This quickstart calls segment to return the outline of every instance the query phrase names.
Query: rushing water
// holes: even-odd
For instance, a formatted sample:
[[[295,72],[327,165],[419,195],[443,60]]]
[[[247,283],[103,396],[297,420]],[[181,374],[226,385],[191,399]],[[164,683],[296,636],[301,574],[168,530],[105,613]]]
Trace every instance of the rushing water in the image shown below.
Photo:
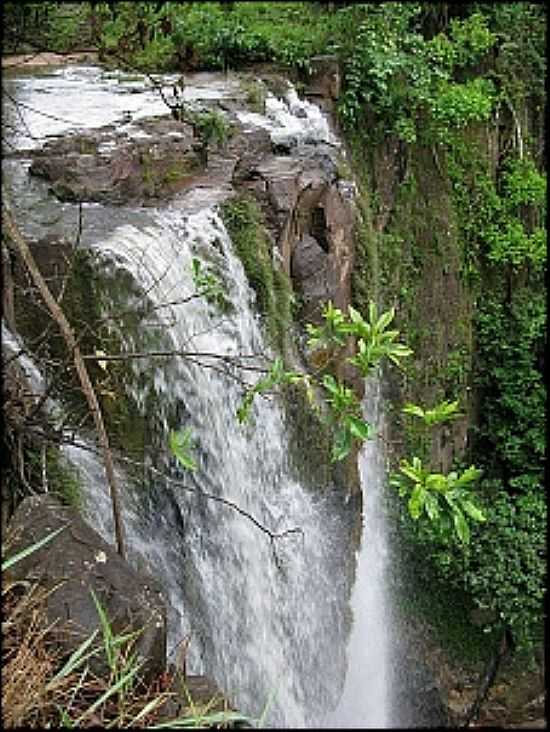
[[[326,726],[340,727],[389,728],[396,726],[396,711],[392,707],[392,672],[396,659],[392,654],[392,614],[387,577],[390,570],[390,552],[384,491],[386,480],[385,452],[379,442],[371,441],[364,444],[360,454],[359,463],[364,496],[364,525],[361,551],[358,556],[355,584],[352,591],[351,604],[354,620],[348,644],[347,672],[344,688],[336,709],[325,720]],[[379,379],[371,378],[366,385],[364,404],[365,418],[383,435],[384,423]]]
[[[384,584],[390,558],[383,505],[385,458],[376,441],[364,447],[360,458],[365,514],[361,547],[356,556],[350,517],[332,491],[321,492],[313,482],[298,482],[289,461],[288,431],[282,406],[276,399],[257,398],[249,425],[241,426],[235,416],[246,384],[253,382],[271,354],[264,341],[251,290],[213,201],[197,201],[192,194],[158,210],[119,209],[104,226],[92,226],[87,241],[102,273],[100,300],[105,313],[115,314],[110,327],[127,355],[151,349],[203,354],[197,357],[130,358],[126,397],[147,420],[148,440],[144,446],[145,462],[139,474],[120,457],[116,474],[123,491],[123,516],[131,562],[158,575],[169,599],[169,649],[189,635],[188,671],[212,676],[242,711],[255,717],[266,711],[266,724],[281,727],[348,726],[391,727],[390,635],[391,613]],[[129,94],[132,83],[116,84],[95,67],[72,67],[10,83],[10,91],[35,110],[45,98],[49,114],[94,127],[116,119],[128,103],[136,114],[155,112],[158,99],[144,88]],[[278,142],[293,135],[297,143],[331,139],[326,122],[315,106],[300,103],[292,89],[286,102],[271,100],[265,117],[248,115],[245,122],[266,126]],[[88,520],[112,543],[113,527],[103,468],[90,438],[81,434],[77,444],[64,446],[65,458],[81,472]],[[203,298],[193,298],[192,260],[196,258],[220,275],[228,308],[223,314]],[[179,469],[167,448],[169,431],[189,427],[194,441],[195,473]],[[52,127],[30,111],[26,125],[33,138],[68,129],[59,121]],[[380,399],[375,382],[367,386],[366,415],[380,427]],[[43,197],[36,215],[25,222],[27,228],[47,229],[44,194],[36,182],[32,200]],[[12,189],[23,194],[25,167],[10,169]],[[251,516],[272,532],[301,529],[273,542],[253,523]],[[22,137],[13,136],[12,145],[42,144]],[[129,309],[135,314],[131,325],[118,315]],[[243,372],[232,364],[235,357],[248,367]],[[248,516],[214,498],[232,502]],[[228,89],[214,85],[214,94],[223,95]],[[30,198],[24,210],[35,211]]]

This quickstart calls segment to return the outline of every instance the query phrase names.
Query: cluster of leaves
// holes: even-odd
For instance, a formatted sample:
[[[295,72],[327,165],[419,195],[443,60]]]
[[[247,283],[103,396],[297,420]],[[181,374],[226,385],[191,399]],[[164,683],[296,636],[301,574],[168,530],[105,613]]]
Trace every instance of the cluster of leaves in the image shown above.
[[[89,42],[88,14],[89,10],[86,3],[33,2],[27,3],[9,2],[3,4],[2,15],[4,34],[4,52],[29,52],[35,50],[47,50],[57,52],[66,52],[76,48],[81,48]]]
[[[311,56],[325,50],[328,30],[324,17],[315,11],[309,3],[278,3],[249,2],[227,4],[219,3],[118,3],[119,9],[114,18],[105,13],[96,12],[101,18],[101,44],[107,51],[123,50],[131,63],[147,70],[164,70],[186,64],[196,68],[219,69],[266,61],[277,61],[288,66],[305,68]],[[147,35],[139,34],[139,24],[147,27]]]
[[[266,375],[258,380],[253,386],[247,390],[237,410],[237,419],[242,424],[249,420],[254,399],[256,395],[272,393],[276,388],[284,386],[288,384],[294,384],[302,380],[302,375],[295,372],[285,370],[283,360],[278,356],[273,362]]]
[[[433,141],[446,139],[449,130],[462,127],[472,121],[487,120],[494,106],[496,91],[490,80],[478,79],[462,81],[455,78],[458,70],[478,63],[496,43],[496,36],[489,30],[485,16],[479,11],[463,19],[452,19],[445,30],[428,40],[422,32],[422,4],[393,3],[374,6],[363,5],[339,11],[351,16],[358,25],[353,43],[345,46],[344,66],[345,88],[339,109],[342,120],[348,130],[355,129],[370,116],[380,133],[392,132],[409,144],[421,137]]]
[[[230,125],[223,113],[214,110],[210,111],[196,112],[187,111],[185,117],[193,126],[205,146],[214,144],[218,147],[223,147],[229,138],[231,130]]]
[[[546,340],[546,308],[544,286],[546,262],[546,177],[537,160],[536,138],[530,137],[526,119],[535,117],[543,92],[535,77],[544,67],[544,28],[538,8],[529,4],[508,4],[484,12],[499,43],[499,53],[491,76],[498,90],[498,110],[513,134],[501,134],[501,143],[505,148],[494,173],[484,149],[466,132],[452,138],[447,157],[456,210],[461,212],[460,227],[465,259],[475,266],[480,297],[474,321],[476,347],[474,376],[480,410],[478,424],[473,433],[473,457],[485,474],[479,487],[487,523],[482,532],[473,527],[470,548],[459,557],[435,530],[428,532],[424,524],[418,532],[440,571],[449,581],[468,591],[480,607],[491,610],[498,624],[509,626],[519,647],[528,648],[541,639],[545,569],[544,550],[546,523],[543,488],[546,446],[544,367]]]
[[[527,263],[539,270],[546,264],[546,229],[544,225],[546,202],[546,176],[539,172],[531,159],[510,157],[503,166],[500,178],[501,195],[496,199],[492,220],[483,232],[483,238],[487,246],[487,257],[493,264],[507,264],[517,267]]]
[[[481,471],[474,466],[470,466],[460,474],[456,471],[452,471],[448,474],[432,473],[424,467],[420,458],[414,456],[411,462],[403,459],[399,468],[401,475],[393,475],[390,481],[402,498],[410,492],[408,503],[409,514],[415,522],[425,513],[430,521],[439,523],[438,532],[449,535],[453,527],[460,542],[467,545],[470,540],[470,531],[466,516],[477,522],[484,522],[486,518],[482,510],[472,501],[471,484],[479,479]]]
[[[354,308],[349,305],[347,317],[339,308],[335,308],[331,302],[327,303],[322,313],[323,321],[321,325],[307,324],[306,328],[309,334],[308,345],[313,351],[313,361],[328,365],[335,350],[343,348],[353,341],[355,345],[353,355],[347,357],[346,361],[353,366],[363,378],[369,376],[385,358],[398,366],[401,359],[413,353],[406,345],[396,342],[399,332],[388,328],[394,317],[394,308],[379,315],[376,304],[371,301],[368,308],[368,315],[366,319]],[[331,373],[324,373],[321,383],[330,408],[331,422],[336,434],[332,456],[333,462],[344,459],[357,441],[361,442],[373,436],[372,427],[361,417],[361,407],[353,390],[335,379]],[[319,351],[323,355],[319,359]]]
[[[192,276],[194,285],[198,296],[204,297],[207,302],[223,312],[227,311],[230,306],[219,278],[212,268],[203,264],[200,259],[194,257],[192,260]]]
[[[516,478],[527,474],[533,476],[541,482],[546,451],[544,362],[546,345],[546,306],[544,294],[526,290],[518,293],[511,305],[492,299],[488,300],[480,310],[477,320],[480,365],[477,370],[477,383],[486,404],[479,431],[480,450],[485,451],[488,446],[494,473],[498,470],[499,477]]]
[[[356,445],[374,437],[374,429],[363,417],[360,403],[354,391],[328,371],[331,361],[331,356],[354,343],[354,354],[345,358],[358,372],[362,378],[368,377],[385,360],[399,367],[402,359],[412,354],[411,348],[397,341],[400,332],[388,329],[395,315],[393,308],[379,315],[376,304],[370,301],[366,319],[351,305],[346,314],[328,301],[323,311],[321,325],[308,324],[309,346],[315,352],[323,351],[322,368],[314,376],[285,370],[282,360],[277,359],[269,373],[246,392],[238,411],[239,422],[247,421],[255,396],[285,385],[304,381],[310,397],[310,403],[315,404],[312,383],[321,391],[328,409],[328,420],[334,436],[331,459],[334,463],[345,459]],[[480,522],[485,520],[484,514],[474,501],[471,490],[472,485],[480,476],[481,472],[472,465],[460,474],[454,471],[446,475],[432,472],[422,464],[421,458],[414,456],[411,462],[403,460],[400,467],[401,476],[393,476],[393,485],[398,488],[401,497],[411,493],[408,503],[409,514],[415,521],[425,514],[430,521],[438,522],[438,531],[449,534],[453,527],[460,543],[468,544],[470,533],[467,518]],[[459,417],[458,402],[444,401],[429,410],[412,404],[406,405],[404,412],[420,419],[427,428]]]
[[[465,561],[463,577],[466,586],[480,607],[492,611],[499,624],[503,624],[511,628],[518,648],[528,648],[542,641],[546,587],[547,508],[544,488],[541,481],[535,488],[528,480],[515,481],[516,494],[511,494],[505,485],[495,480],[485,480],[481,487],[488,498],[486,512],[490,530],[485,532],[473,531],[473,540]]]
[[[194,446],[192,432],[190,427],[186,427],[179,430],[172,430],[169,435],[169,446],[172,453],[178,462],[184,470],[195,471],[197,468],[197,464],[192,454],[192,451]]]
[[[462,471],[454,470],[446,474],[428,471],[423,462],[427,459],[428,449],[424,438],[420,443],[420,451],[423,457],[414,456],[412,460],[403,459],[399,466],[399,472],[392,475],[390,481],[402,497],[409,494],[408,505],[409,515],[416,523],[424,514],[432,524],[427,534],[432,534],[431,540],[448,546],[453,544],[452,535],[453,531],[463,547],[470,542],[470,530],[467,518],[477,522],[484,522],[486,518],[472,492],[473,485],[480,478],[482,471],[472,465]],[[402,408],[403,414],[419,420],[424,431],[430,430],[437,425],[443,425],[461,416],[458,400],[452,401],[444,400],[430,409],[424,409],[418,405],[409,403]]]
[[[412,350],[404,344],[395,342],[400,331],[387,329],[396,315],[394,307],[379,316],[376,303],[370,301],[366,320],[353,306],[348,306],[348,316],[329,302],[325,307],[322,314],[324,322],[320,327],[308,323],[306,327],[309,335],[308,344],[310,348],[331,348],[344,346],[350,337],[356,338],[356,353],[346,361],[356,367],[363,377],[367,377],[378,365],[384,357],[398,366],[401,359],[412,354]]]

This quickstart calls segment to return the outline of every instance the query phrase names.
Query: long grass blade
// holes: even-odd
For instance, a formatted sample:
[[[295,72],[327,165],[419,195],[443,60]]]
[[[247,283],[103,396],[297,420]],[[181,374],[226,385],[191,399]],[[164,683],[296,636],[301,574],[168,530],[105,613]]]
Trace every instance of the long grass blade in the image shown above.
[[[251,719],[237,712],[220,712],[207,715],[192,716],[188,717],[183,717],[165,721],[155,725],[151,725],[148,729],[158,729],[199,727],[212,726],[230,722],[244,722],[252,725]]]
[[[72,653],[70,657],[61,669],[56,674],[46,686],[46,691],[60,680],[70,674],[80,666],[84,662],[97,653],[97,649],[94,649],[89,652],[87,650],[94,640],[98,632],[97,628],[88,638],[84,640],[76,650]]]
[[[76,727],[88,717],[94,713],[96,709],[106,702],[109,698],[115,694],[137,674],[142,664],[139,664],[133,668],[126,674],[121,677],[117,682],[103,693],[75,722]]]
[[[144,717],[145,717],[155,709],[162,703],[163,703],[169,698],[170,694],[169,692],[165,692],[159,696],[149,701],[132,720],[129,724],[130,727],[133,727],[139,721]]]
[[[68,523],[67,525],[60,527],[45,537],[34,544],[22,550],[13,556],[8,558],[2,563],[1,569],[2,573],[22,559],[36,551],[50,541],[68,526]]]

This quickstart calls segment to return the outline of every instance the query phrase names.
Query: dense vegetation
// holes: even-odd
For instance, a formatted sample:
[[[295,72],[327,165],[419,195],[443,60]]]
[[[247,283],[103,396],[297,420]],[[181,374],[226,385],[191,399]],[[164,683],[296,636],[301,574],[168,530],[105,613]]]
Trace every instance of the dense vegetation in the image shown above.
[[[488,521],[473,526],[470,544],[461,547],[433,521],[418,522],[404,516],[404,531],[438,576],[468,595],[493,618],[487,627],[509,627],[518,647],[528,649],[541,640],[545,578],[546,501],[543,482],[545,466],[545,389],[543,379],[546,341],[545,116],[545,5],[532,3],[381,3],[127,3],[5,3],[5,48],[25,51],[37,47],[61,50],[82,46],[82,28],[92,28],[84,42],[98,45],[103,59],[148,71],[233,68],[264,61],[276,62],[298,78],[307,73],[312,54],[333,53],[342,61],[343,89],[338,108],[339,120],[351,150],[363,197],[364,226],[358,239],[362,256],[355,285],[356,306],[361,311],[378,283],[383,306],[396,305],[396,316],[405,338],[426,361],[409,370],[409,380],[428,381],[438,399],[459,399],[468,404],[470,424],[467,447],[454,469],[473,463],[483,472],[477,495]],[[423,334],[416,331],[414,300],[429,281],[422,281],[422,260],[429,256],[409,219],[407,231],[399,222],[399,206],[417,197],[419,183],[414,162],[428,151],[449,184],[460,284],[474,308],[463,325],[470,335],[444,357],[440,371],[429,371]],[[380,213],[381,195],[371,168],[371,150],[394,140],[403,171],[397,183],[395,210],[378,232],[368,219]],[[226,212],[230,224],[256,227],[255,213],[245,201]],[[271,315],[274,339],[280,339],[279,304],[266,291],[260,305]],[[403,401],[412,398],[405,378],[398,393]],[[409,445],[418,442],[418,433],[404,427]],[[280,287],[286,309],[289,301],[284,286]],[[422,458],[431,458],[428,445]]]

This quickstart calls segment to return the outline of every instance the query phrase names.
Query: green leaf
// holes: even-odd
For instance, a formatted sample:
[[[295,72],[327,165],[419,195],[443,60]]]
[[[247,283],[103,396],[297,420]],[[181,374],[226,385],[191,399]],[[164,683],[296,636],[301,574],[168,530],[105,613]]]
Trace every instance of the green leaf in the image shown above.
[[[348,415],[346,418],[346,422],[350,432],[355,437],[360,440],[368,440],[372,438],[373,428],[369,423],[353,415]]]
[[[425,503],[426,491],[424,487],[420,484],[417,484],[414,488],[408,503],[408,507],[410,515],[413,520],[417,520],[420,516]]]
[[[361,314],[354,308],[350,305],[349,307],[348,305],[348,314],[353,324],[362,324],[365,322]]]
[[[350,433],[346,428],[341,428],[336,435],[331,454],[331,462],[338,462],[343,460],[349,453],[352,447],[352,438]]]
[[[461,505],[462,509],[474,520],[480,522],[485,522],[486,518],[483,512],[470,501],[468,500],[462,500]]]
[[[456,481],[456,485],[461,487],[465,485],[469,484],[477,480],[481,475],[482,471],[478,469],[473,465],[468,468],[458,477]]]
[[[322,382],[324,387],[333,394],[336,395],[340,392],[339,386],[333,376],[327,373],[323,378]]]
[[[440,492],[445,491],[448,486],[448,481],[447,477],[441,474],[435,473],[430,473],[426,478],[425,482],[426,488]]]
[[[461,511],[455,508],[453,515],[453,519],[456,532],[459,539],[463,544],[468,544],[470,539],[470,532],[468,524],[464,516]]]
[[[416,416],[424,420],[425,416],[425,411],[419,406],[411,403],[407,403],[402,409],[402,412],[409,415]]]
[[[368,311],[368,320],[371,325],[374,325],[377,319],[377,307],[375,302],[371,301],[369,302]]]
[[[236,415],[238,420],[241,425],[248,421],[255,393],[252,389],[251,391],[246,392],[241,403],[236,411]]]
[[[169,445],[173,454],[181,465],[185,468],[193,471],[197,469],[197,465],[196,463],[190,454],[191,444],[191,432],[190,428],[184,428],[179,431],[171,430],[169,437]]]
[[[395,314],[395,309],[392,307],[390,310],[383,313],[382,314],[374,326],[374,330],[380,333],[386,329],[389,324],[393,319]]]
[[[423,474],[421,466],[420,467],[414,462],[414,458],[412,464],[405,460],[401,462],[399,469],[403,474],[415,483],[423,483]]]
[[[403,344],[393,344],[388,347],[387,356],[393,363],[399,365],[399,360],[405,357],[412,355],[413,354],[413,350]]]
[[[424,503],[427,515],[433,521],[437,520],[439,516],[439,504],[436,495],[426,491],[425,499],[425,503]]]

